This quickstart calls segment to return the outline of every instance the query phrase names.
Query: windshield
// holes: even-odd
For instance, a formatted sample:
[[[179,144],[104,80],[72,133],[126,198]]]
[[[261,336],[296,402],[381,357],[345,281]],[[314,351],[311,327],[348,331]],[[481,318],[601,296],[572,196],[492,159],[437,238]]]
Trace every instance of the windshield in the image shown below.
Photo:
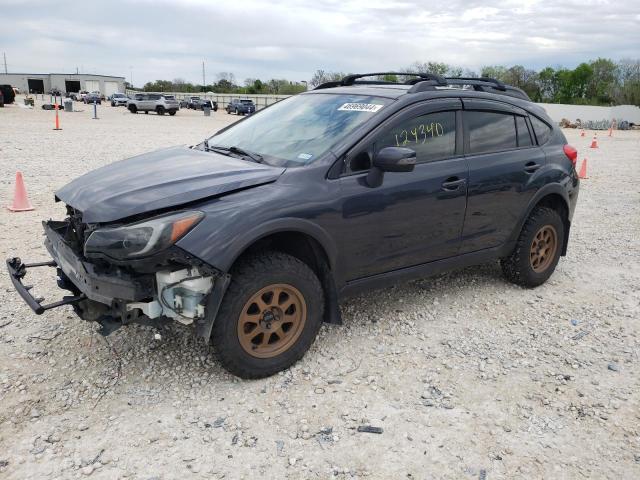
[[[302,94],[283,100],[212,137],[208,141],[210,146],[235,147],[262,155],[266,164],[281,166],[300,166],[309,164],[326,152],[355,129],[370,119],[385,105],[392,101],[389,99],[371,96],[330,94]]]

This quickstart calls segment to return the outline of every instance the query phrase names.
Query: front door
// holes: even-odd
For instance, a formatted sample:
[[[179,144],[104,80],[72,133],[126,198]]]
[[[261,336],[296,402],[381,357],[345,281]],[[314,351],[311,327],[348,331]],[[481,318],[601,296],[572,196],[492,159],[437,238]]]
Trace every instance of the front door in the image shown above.
[[[395,116],[380,127],[345,158],[346,172],[340,179],[342,194],[342,221],[340,233],[346,268],[351,274],[348,281],[457,255],[459,248],[466,204],[467,163],[462,154],[462,139],[457,128],[457,116],[461,114],[459,100],[445,99],[425,103]],[[413,172],[402,173],[386,172],[382,185],[374,188],[368,186],[366,179],[371,160],[378,151],[387,146],[402,146],[416,150],[417,163]]]

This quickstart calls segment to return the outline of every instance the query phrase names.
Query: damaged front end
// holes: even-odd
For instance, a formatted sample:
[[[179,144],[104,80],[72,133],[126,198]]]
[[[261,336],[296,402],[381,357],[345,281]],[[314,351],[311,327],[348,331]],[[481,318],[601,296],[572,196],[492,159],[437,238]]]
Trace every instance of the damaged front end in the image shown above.
[[[173,320],[186,325],[194,324],[198,337],[209,338],[215,317],[229,282],[229,276],[197,259],[173,244],[200,221],[201,212],[179,212],[124,225],[96,226],[82,223],[81,214],[68,207],[69,217],[64,221],[44,221],[45,245],[53,260],[49,262],[25,264],[18,258],[7,259],[7,267],[14,287],[36,314],[65,305],[72,305],[75,312],[83,319],[101,324],[100,333],[107,335],[124,325],[135,323],[153,326],[161,326]],[[72,294],[49,304],[31,294],[32,286],[22,284],[28,272],[35,267],[56,267],[58,286]]]

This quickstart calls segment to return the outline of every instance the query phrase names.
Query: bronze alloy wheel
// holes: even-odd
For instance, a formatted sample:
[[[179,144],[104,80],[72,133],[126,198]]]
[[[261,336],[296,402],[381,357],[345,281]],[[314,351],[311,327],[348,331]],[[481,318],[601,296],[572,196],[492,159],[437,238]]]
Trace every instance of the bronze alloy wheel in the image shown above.
[[[537,273],[544,272],[554,260],[557,248],[558,248],[558,238],[556,230],[552,225],[544,225],[535,235],[532,242],[530,252],[530,263],[533,270]]]
[[[297,288],[287,284],[274,284],[263,288],[253,295],[244,306],[240,314],[237,328],[238,338],[243,349],[252,356],[259,358],[269,358],[274,357],[286,351],[296,342],[304,328],[307,316],[307,307],[303,296]]]

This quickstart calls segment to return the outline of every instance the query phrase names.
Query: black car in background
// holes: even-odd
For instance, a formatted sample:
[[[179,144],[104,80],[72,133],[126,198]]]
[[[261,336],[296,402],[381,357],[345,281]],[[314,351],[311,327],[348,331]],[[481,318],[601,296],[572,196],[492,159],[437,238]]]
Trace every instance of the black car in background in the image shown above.
[[[92,104],[94,103],[101,104],[102,100],[102,96],[100,92],[89,92],[82,99],[85,104]]]
[[[351,75],[276,103],[223,129],[197,145],[168,148],[110,164],[78,178],[57,191],[54,200],[66,203],[66,219],[44,221],[45,243],[57,271],[58,285],[72,294],[45,306],[22,282],[27,272],[41,264],[25,265],[17,257],[6,261],[15,288],[36,313],[69,303],[81,318],[99,322],[104,334],[131,323],[159,326],[171,321],[191,326],[199,337],[211,342],[223,366],[241,378],[265,377],[287,368],[303,356],[314,340],[322,322],[341,323],[340,302],[349,295],[464,266],[499,261],[506,280],[527,287],[537,287],[551,276],[561,256],[565,255],[580,183],[575,169],[577,154],[543,109],[531,102],[523,91],[490,78],[445,78],[430,74],[397,74],[405,83],[390,83],[361,79],[385,74]]]
[[[243,115],[255,113],[256,109],[255,105],[253,101],[248,99],[232,99],[227,106],[226,110],[228,114],[233,113],[237,115]]]
[[[218,110],[218,106],[217,102],[211,100],[205,99],[197,99],[199,100],[195,100],[191,103],[189,108],[192,108],[196,110],[202,110],[205,108],[203,107],[208,107],[215,112],[216,111]]]
[[[2,95],[2,104],[10,104],[14,102],[15,96],[15,91],[12,86],[7,84],[2,84],[4,85],[0,85],[0,92]]]

